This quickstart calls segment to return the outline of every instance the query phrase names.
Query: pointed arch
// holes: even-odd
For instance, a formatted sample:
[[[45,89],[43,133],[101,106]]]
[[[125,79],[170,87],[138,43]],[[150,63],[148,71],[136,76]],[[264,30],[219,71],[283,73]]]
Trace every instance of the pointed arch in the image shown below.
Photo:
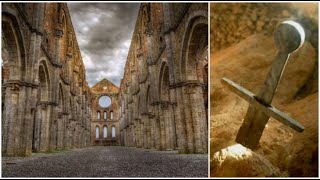
[[[166,62],[163,62],[161,66],[159,77],[159,99],[162,101],[169,101],[169,83],[170,85],[169,78],[169,70],[168,66]]]
[[[116,128],[113,124],[111,131],[112,131],[112,138],[116,138]]]
[[[110,112],[110,120],[113,120],[114,116],[113,118],[114,115],[112,109]]]
[[[100,127],[98,126],[96,126],[95,131],[96,137],[95,135],[96,139],[98,139],[100,138]]]
[[[8,11],[3,11],[2,18],[2,58],[3,62],[2,70],[6,71],[8,76],[1,77],[4,80],[25,80],[26,75],[27,71],[27,66],[25,54],[25,48],[23,38],[23,36],[21,32],[19,23],[14,15],[7,12]]]
[[[58,108],[60,112],[61,112],[65,111],[65,100],[63,90],[61,83],[59,83],[59,91],[58,104]]]
[[[39,83],[39,87],[38,92],[39,90],[38,96],[38,100],[41,101],[49,101],[50,97],[50,77],[48,67],[45,59],[41,59],[39,63],[38,76]]]
[[[97,119],[100,120],[101,118],[101,114],[99,110],[97,112]]]
[[[105,110],[103,113],[103,119],[106,120],[107,120],[107,112]]]
[[[189,19],[188,24],[186,30],[184,34],[182,51],[181,52],[181,57],[179,69],[181,77],[180,77],[182,81],[191,80],[197,80],[197,70],[194,68],[197,68],[197,62],[199,54],[200,54],[207,48],[208,44],[208,19],[206,15],[200,12],[196,14],[193,14]]]
[[[108,138],[108,127],[105,125],[103,128],[103,138],[106,139]]]

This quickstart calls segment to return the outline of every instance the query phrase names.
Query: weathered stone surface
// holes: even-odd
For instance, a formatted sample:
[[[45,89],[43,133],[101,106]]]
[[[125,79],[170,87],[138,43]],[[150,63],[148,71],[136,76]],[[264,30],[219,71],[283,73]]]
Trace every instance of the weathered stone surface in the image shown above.
[[[85,70],[66,3],[3,3],[2,8],[2,57],[4,65],[2,69],[3,74],[2,79],[2,153],[6,156],[24,156],[31,155],[32,152],[43,152],[58,149],[66,149],[76,147],[82,147],[90,145],[91,93],[85,77]]]
[[[86,81],[85,70],[66,3],[24,3],[18,4],[4,3],[2,7],[2,27],[3,32],[2,43],[2,58],[4,62],[2,68],[2,100],[3,104],[2,117],[2,140],[3,154],[8,156],[29,155],[33,152],[43,152],[52,150],[87,146],[93,144],[103,144],[109,141],[124,145],[165,150],[179,149],[181,153],[207,153],[207,124],[208,56],[208,3],[181,3],[177,4],[157,3],[142,3],[140,9],[129,52],[120,89],[104,79],[90,89]],[[111,98],[112,103],[110,107],[103,108],[98,105],[99,97],[105,94]],[[104,139],[103,126],[108,126],[108,137]],[[99,140],[96,142],[95,129],[99,126]],[[115,137],[111,138],[113,126],[116,132]],[[107,120],[102,120],[106,112]],[[113,116],[111,121],[111,112]]]
[[[91,132],[91,143],[94,145],[120,145],[119,117],[119,113],[118,98],[119,88],[106,79],[103,79],[91,88],[92,96],[92,109],[93,115],[92,113]],[[103,96],[108,96],[111,100],[111,104],[107,107],[103,107],[99,105],[99,99]],[[96,137],[96,131],[97,127],[99,130],[99,138]],[[115,137],[112,136],[112,128],[115,132]]]
[[[124,76],[121,82],[119,98],[121,139],[122,145],[128,146],[148,148],[155,148],[161,150],[168,150],[177,149],[182,153],[207,153],[207,119],[207,110],[208,106],[207,99],[207,93],[208,77],[207,73],[208,37],[208,17],[207,13],[208,7],[207,3],[178,4],[142,3],[138,16],[124,72]]]

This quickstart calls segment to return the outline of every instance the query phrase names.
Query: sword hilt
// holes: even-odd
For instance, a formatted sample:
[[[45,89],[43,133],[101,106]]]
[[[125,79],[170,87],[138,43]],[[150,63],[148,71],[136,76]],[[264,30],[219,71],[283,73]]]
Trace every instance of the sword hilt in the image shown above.
[[[287,53],[289,54],[294,52],[300,48],[303,44],[305,40],[305,34],[304,30],[300,24],[294,21],[290,20],[281,23],[276,29],[274,33],[274,37],[276,45],[281,52]]]

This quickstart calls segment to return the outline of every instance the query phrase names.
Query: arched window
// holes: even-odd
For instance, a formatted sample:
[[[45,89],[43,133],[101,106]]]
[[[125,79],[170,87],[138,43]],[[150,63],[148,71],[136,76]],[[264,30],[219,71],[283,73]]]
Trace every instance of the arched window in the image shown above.
[[[106,126],[104,126],[103,133],[103,137],[106,138],[108,137],[108,132],[107,134],[108,131]]]
[[[104,118],[106,121],[107,117],[107,113],[108,112],[104,111]]]
[[[114,127],[112,127],[112,138],[115,138],[116,136],[116,128]]]
[[[96,139],[99,139],[99,136],[100,130],[98,126],[96,128]]]
[[[100,119],[100,111],[98,111],[97,114],[97,118]]]
[[[110,115],[110,119],[113,120],[113,112],[111,110]]]

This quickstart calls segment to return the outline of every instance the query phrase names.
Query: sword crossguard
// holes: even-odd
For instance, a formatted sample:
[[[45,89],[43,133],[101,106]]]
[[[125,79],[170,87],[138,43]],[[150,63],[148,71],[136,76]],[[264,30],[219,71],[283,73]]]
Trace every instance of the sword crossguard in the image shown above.
[[[284,52],[289,54],[294,52],[300,48],[303,44],[305,40],[305,34],[304,30],[300,24],[294,21],[290,20],[281,23],[276,29],[274,33],[274,37],[276,45],[280,51]]]

